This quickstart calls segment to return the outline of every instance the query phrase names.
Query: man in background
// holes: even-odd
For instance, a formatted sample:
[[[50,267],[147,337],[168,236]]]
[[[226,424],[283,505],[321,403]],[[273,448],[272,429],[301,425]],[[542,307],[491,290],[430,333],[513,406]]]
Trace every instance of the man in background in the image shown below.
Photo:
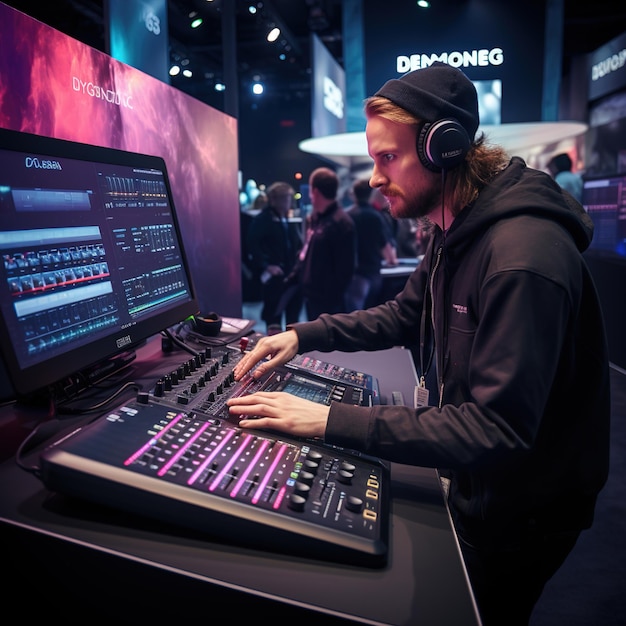
[[[576,200],[580,202],[582,198],[583,181],[580,175],[572,171],[573,164],[570,156],[566,153],[561,153],[552,157],[547,166],[548,170],[558,184],[572,195]]]
[[[288,284],[286,279],[294,269],[302,244],[300,229],[290,228],[288,221],[288,214],[293,205],[294,189],[287,182],[274,182],[267,190],[268,203],[250,224],[247,235],[247,246],[251,264],[255,274],[262,285],[263,308],[261,316],[266,325],[268,334],[283,330],[282,319],[284,313],[287,325],[298,321],[302,307],[302,299],[298,285]]]
[[[321,167],[314,170],[309,177],[309,192],[312,210],[307,227],[306,242],[300,254],[300,279],[308,320],[314,320],[322,313],[340,313],[346,311],[345,294],[354,273],[356,254],[356,239],[355,226],[352,219],[337,201],[339,182],[337,174],[329,168]]]
[[[352,194],[355,202],[348,210],[348,214],[353,220],[355,225],[357,238],[357,261],[354,274],[346,295],[346,301],[347,311],[366,308],[378,303],[378,299],[382,286],[382,276],[380,272],[384,260],[387,265],[393,265],[397,264],[396,252],[392,242],[392,237],[382,215],[374,207],[370,202],[372,189],[369,184],[368,178],[355,181],[352,187]]]

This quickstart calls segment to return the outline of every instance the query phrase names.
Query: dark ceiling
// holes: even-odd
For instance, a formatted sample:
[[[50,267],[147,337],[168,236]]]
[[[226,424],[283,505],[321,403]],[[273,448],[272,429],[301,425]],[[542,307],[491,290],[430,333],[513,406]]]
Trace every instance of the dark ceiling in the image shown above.
[[[244,88],[257,76],[269,84],[268,96],[280,101],[310,101],[310,79],[309,36],[312,31],[320,37],[333,56],[342,64],[342,0],[268,0],[253,2],[241,0],[228,0],[235,2],[236,64],[240,85]],[[223,109],[223,96],[214,94],[214,81],[223,79],[224,57],[221,5],[227,0],[168,0],[168,15],[171,59],[189,59],[189,66],[193,71],[193,78],[176,77],[171,79],[172,85],[213,106]],[[626,3],[609,0],[596,0],[586,3],[579,0],[564,0],[563,47],[563,75],[567,74],[572,57],[593,51],[626,30]],[[53,2],[35,3],[30,0],[4,0],[8,4],[95,48],[106,52],[104,10],[105,0],[57,0]],[[284,34],[277,43],[271,45],[263,40],[272,22],[281,27]],[[190,29],[191,13],[196,13],[205,20],[198,30]],[[240,89],[239,106],[246,107],[246,89]],[[248,7],[252,3],[260,7],[256,15],[249,14]],[[384,12],[393,12],[390,7],[396,0],[384,2]],[[281,51],[286,53],[286,60],[278,59]]]

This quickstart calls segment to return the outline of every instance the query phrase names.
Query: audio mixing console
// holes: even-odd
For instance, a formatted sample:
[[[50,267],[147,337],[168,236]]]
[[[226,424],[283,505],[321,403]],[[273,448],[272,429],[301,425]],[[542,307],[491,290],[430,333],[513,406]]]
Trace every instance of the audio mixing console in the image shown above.
[[[367,374],[336,366],[305,356],[298,356],[284,366],[277,368],[257,381],[250,377],[235,383],[233,369],[242,356],[241,350],[227,346],[207,348],[201,353],[189,359],[159,379],[151,390],[143,394],[143,401],[150,401],[166,407],[192,410],[199,414],[236,423],[237,419],[229,414],[226,402],[228,398],[261,391],[283,391],[327,405],[334,401],[369,407],[380,402],[378,384],[375,378]]]
[[[258,381],[234,382],[233,369],[242,352],[226,346],[210,349],[189,359],[157,380],[151,389],[49,446],[41,455],[43,482],[52,490],[198,530],[217,537],[263,548],[376,567],[386,563],[388,545],[389,475],[387,466],[376,458],[316,442],[239,428],[228,412],[225,402],[230,396],[261,390],[281,390],[328,404],[333,401],[370,405],[378,401],[377,381],[370,376],[313,359],[299,358]]]

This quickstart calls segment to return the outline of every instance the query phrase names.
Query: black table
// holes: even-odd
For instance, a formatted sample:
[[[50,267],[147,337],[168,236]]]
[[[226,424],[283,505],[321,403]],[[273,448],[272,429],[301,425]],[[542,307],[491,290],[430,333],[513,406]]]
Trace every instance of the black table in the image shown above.
[[[399,258],[397,265],[391,266],[382,266],[380,273],[383,279],[381,291],[379,298],[380,302],[384,302],[395,297],[404,287],[408,278],[418,266],[422,258]]]
[[[435,470],[392,464],[392,492],[389,561],[384,568],[371,568],[292,556],[223,542],[220,538],[52,494],[34,477],[8,459],[0,467],[0,513],[5,581],[5,604],[24,609],[23,616],[50,616],[88,621],[113,617],[119,624],[149,619],[158,624],[170,619],[250,619],[266,617],[282,620],[319,618],[324,625],[337,623],[455,625],[480,624],[463,563]],[[416,373],[408,350],[399,348],[375,353],[311,353],[321,359],[378,376],[383,401],[391,401],[392,391],[401,391],[407,404],[411,403]],[[170,370],[172,359],[185,360],[183,354],[162,356],[159,338],[154,339],[138,351],[136,377]],[[0,412],[0,434],[22,432],[34,416],[4,406]]]

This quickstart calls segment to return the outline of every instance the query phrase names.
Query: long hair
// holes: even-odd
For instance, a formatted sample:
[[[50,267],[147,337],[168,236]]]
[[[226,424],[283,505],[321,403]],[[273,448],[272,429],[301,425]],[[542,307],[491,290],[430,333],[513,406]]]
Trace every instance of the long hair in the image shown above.
[[[447,171],[446,175],[447,195],[450,200],[452,213],[456,215],[468,204],[474,201],[481,190],[494,176],[505,168],[509,161],[509,156],[503,147],[495,145],[487,145],[484,133],[480,133],[473,141],[463,162],[458,166]],[[378,116],[398,124],[403,124],[414,128],[416,136],[421,126],[424,122],[388,99],[380,96],[373,96],[365,100],[365,113],[367,118]]]

